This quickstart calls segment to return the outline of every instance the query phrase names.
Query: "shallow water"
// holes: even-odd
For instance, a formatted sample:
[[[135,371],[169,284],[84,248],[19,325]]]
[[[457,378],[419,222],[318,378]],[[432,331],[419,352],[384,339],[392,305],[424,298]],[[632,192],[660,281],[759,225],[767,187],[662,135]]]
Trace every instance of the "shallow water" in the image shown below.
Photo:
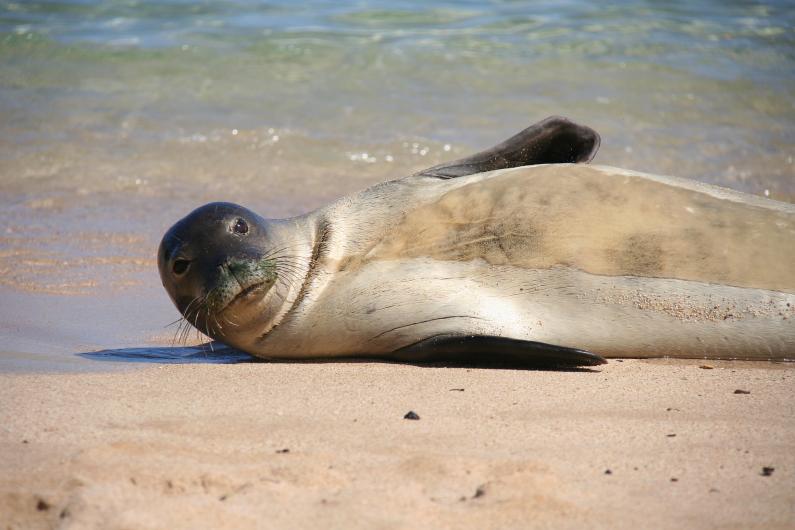
[[[162,343],[168,332],[159,327],[177,317],[159,285],[153,257],[160,235],[176,219],[203,201],[239,201],[269,216],[293,215],[315,208],[342,194],[489,146],[538,120],[555,113],[595,127],[604,139],[596,162],[693,178],[791,202],[795,196],[795,15],[791,2],[491,2],[292,2],[145,0],[105,1],[0,1],[0,306],[0,332],[7,351],[44,351],[43,343],[65,346],[61,352]],[[77,311],[86,323],[75,337],[66,323]],[[52,325],[29,328],[46,317]]]

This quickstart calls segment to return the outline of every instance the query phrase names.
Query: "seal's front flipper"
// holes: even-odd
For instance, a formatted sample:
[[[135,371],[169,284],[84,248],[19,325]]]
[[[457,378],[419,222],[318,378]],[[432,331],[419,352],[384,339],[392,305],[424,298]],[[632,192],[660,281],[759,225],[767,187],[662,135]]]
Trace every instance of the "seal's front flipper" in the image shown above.
[[[600,145],[600,136],[591,128],[574,123],[565,118],[552,116],[531,126],[498,145],[469,157],[438,165],[420,172],[416,176],[426,176],[447,179],[500,169],[539,164],[570,163],[582,163],[592,161]]]
[[[536,366],[553,366],[562,367],[591,366],[605,364],[606,360],[600,356],[590,352],[578,349],[544,343],[493,336],[471,335],[444,335],[430,337],[395,351],[396,356],[405,360],[447,360],[485,362],[496,361],[509,361]]]

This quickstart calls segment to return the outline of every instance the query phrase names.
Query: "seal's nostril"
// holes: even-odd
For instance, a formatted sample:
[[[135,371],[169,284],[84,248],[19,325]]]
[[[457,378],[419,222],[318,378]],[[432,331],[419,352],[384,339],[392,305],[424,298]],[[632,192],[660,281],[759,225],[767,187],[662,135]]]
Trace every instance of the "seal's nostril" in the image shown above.
[[[190,260],[178,259],[174,261],[172,268],[174,274],[178,276],[183,275],[188,269],[190,265]]]

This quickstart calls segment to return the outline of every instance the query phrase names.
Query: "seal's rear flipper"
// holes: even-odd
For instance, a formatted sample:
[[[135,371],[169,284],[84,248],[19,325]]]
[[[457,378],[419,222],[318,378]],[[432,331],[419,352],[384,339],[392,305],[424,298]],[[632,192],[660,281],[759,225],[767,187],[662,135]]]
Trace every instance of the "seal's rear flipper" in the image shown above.
[[[469,157],[438,165],[418,173],[417,176],[426,176],[447,179],[500,169],[539,164],[572,163],[582,163],[592,161],[600,145],[600,136],[591,128],[574,123],[565,118],[552,116],[531,126],[498,145]]]
[[[606,364],[606,360],[600,356],[587,351],[544,343],[493,336],[469,335],[436,335],[399,349],[393,353],[404,360],[445,360],[468,361],[510,361],[537,366],[554,366],[561,367],[590,366]]]

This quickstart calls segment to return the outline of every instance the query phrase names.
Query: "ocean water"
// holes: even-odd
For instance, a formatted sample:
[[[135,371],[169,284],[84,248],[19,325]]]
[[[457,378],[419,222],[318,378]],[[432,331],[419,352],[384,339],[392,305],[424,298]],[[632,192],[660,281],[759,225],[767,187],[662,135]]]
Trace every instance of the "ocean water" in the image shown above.
[[[160,286],[153,257],[160,235],[175,220],[206,200],[233,200],[269,216],[294,215],[319,206],[343,194],[490,146],[538,120],[556,113],[596,128],[603,137],[598,163],[696,179],[782,200],[795,199],[795,10],[792,2],[702,1],[635,2],[541,1],[359,1],[345,2],[130,0],[0,1],[0,329],[5,351],[74,353],[91,349],[169,343],[163,325],[177,317]]]

